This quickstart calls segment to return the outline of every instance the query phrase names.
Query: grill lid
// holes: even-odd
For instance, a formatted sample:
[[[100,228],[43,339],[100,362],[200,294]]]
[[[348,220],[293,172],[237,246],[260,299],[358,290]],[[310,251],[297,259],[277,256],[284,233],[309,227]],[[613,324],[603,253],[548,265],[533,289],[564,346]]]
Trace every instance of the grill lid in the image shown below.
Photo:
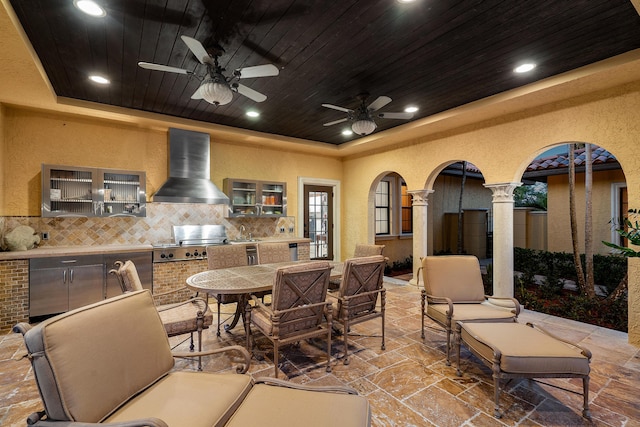
[[[172,236],[174,243],[179,246],[205,246],[209,244],[224,244],[228,243],[225,225],[174,225],[172,228]]]

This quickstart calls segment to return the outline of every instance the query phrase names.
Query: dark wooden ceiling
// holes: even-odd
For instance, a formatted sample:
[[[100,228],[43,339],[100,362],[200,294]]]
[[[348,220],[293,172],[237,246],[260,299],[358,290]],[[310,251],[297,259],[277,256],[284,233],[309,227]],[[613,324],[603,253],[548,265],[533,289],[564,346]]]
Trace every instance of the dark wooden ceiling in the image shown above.
[[[343,113],[322,107],[323,102],[355,109],[359,92],[370,92],[370,101],[383,94],[394,100],[380,112],[397,112],[412,103],[420,108],[412,121],[638,48],[640,44],[640,18],[630,0],[421,0],[409,5],[390,0],[96,0],[108,11],[105,18],[91,18],[78,11],[71,0],[10,0],[58,96],[72,98],[338,145],[356,138],[340,135],[345,123],[325,128],[322,124],[344,117]],[[268,96],[265,102],[257,103],[236,93],[231,104],[216,107],[202,100],[189,99],[200,83],[198,78],[138,68],[138,60],[183,68],[202,74],[206,71],[179,37],[184,34],[196,38],[207,48],[217,41],[226,51],[219,61],[228,70],[273,62],[281,71],[278,77],[244,79],[241,83]],[[537,62],[539,66],[528,75],[516,75],[511,70],[525,59]],[[107,87],[97,85],[87,80],[89,73],[102,73],[113,82]],[[402,120],[376,119],[379,131],[407,123]],[[257,120],[244,115],[250,108],[262,113]]]

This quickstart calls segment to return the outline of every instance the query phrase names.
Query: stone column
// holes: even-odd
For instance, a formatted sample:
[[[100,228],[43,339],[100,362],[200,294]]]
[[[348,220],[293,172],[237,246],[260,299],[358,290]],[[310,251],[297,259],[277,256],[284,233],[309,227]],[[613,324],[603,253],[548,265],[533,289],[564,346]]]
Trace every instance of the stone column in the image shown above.
[[[513,240],[514,236],[513,229],[514,225],[513,220],[513,214],[514,202],[513,195],[514,189],[523,184],[513,182],[509,183],[489,184],[484,184],[485,187],[491,189],[493,197],[493,295],[497,297],[514,297],[513,268],[514,263],[513,254]]]
[[[407,192],[412,195],[413,230],[413,277],[410,282],[412,284],[417,284],[418,274],[418,270],[421,266],[420,258],[427,256],[428,244],[428,225],[427,221],[428,199],[429,194],[433,193],[433,190],[422,189],[420,190],[411,190]]]

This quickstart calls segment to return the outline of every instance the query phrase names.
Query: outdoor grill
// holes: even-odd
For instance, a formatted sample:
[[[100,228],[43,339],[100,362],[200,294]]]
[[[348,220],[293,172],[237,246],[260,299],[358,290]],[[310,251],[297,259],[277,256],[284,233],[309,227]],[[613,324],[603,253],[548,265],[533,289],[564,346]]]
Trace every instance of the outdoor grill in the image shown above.
[[[206,247],[212,245],[220,245],[229,244],[226,232],[226,228],[222,225],[180,225],[172,227],[172,242],[166,243],[161,243],[153,245],[153,263],[159,263],[176,261],[197,260],[206,259]]]

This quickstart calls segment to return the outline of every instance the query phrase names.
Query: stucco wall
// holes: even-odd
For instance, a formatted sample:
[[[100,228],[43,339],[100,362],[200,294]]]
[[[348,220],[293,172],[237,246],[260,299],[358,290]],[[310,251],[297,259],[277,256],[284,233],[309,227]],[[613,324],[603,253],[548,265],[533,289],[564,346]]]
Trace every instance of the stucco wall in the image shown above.
[[[548,232],[547,236],[549,252],[572,252],[572,244],[570,230],[568,175],[557,175],[548,177]],[[594,252],[604,254],[609,253],[609,248],[600,242],[611,240],[611,201],[612,183],[625,182],[625,177],[622,171],[603,171],[594,173],[592,188],[593,238]],[[584,173],[576,173],[576,216],[580,223],[584,222],[585,212]],[[578,238],[580,247],[584,249],[584,227],[578,227]]]
[[[39,216],[41,199],[41,163],[139,170],[147,171],[147,194],[149,199],[166,180],[168,171],[168,148],[167,131],[163,129],[149,129],[96,119],[87,119],[73,115],[48,113],[40,111],[6,107],[3,117],[5,125],[5,149],[0,151],[6,157],[2,168],[5,179],[2,193],[6,200],[2,206],[4,216]],[[257,147],[233,145],[212,138],[211,151],[211,179],[222,189],[224,177],[282,181],[287,182],[287,199],[290,215],[296,214],[297,202],[297,177],[301,175],[341,180],[341,161],[337,159]]]
[[[496,119],[431,138],[418,139],[408,142],[405,147],[345,159],[344,172],[344,205],[343,216],[350,225],[347,232],[343,233],[342,249],[350,248],[361,238],[370,234],[368,222],[348,220],[355,218],[368,218],[370,207],[364,195],[369,192],[371,184],[378,175],[390,171],[397,172],[405,178],[409,189],[433,188],[435,179],[442,167],[454,161],[468,160],[478,167],[489,184],[519,182],[523,172],[532,159],[549,147],[569,141],[584,141],[599,145],[611,152],[618,158],[625,173],[629,195],[629,206],[634,207],[640,206],[640,164],[637,146],[640,139],[640,123],[637,119],[637,113],[640,109],[640,81],[605,91],[598,92]],[[629,341],[640,346],[640,306],[631,306],[629,320]],[[640,278],[630,277],[630,289],[637,288]],[[436,199],[435,194],[431,194],[429,200]],[[495,222],[494,229],[501,226]]]

